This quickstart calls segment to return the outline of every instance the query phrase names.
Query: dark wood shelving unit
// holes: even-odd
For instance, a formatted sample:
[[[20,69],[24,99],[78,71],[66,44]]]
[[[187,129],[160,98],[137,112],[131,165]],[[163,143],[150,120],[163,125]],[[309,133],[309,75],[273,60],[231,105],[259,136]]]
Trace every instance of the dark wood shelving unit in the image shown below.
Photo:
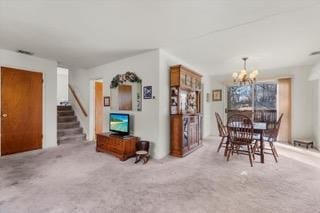
[[[202,85],[201,80],[202,76],[198,73],[181,65],[176,65],[171,67],[170,68],[170,131],[171,149],[170,154],[177,157],[182,157],[194,151],[202,145],[202,96]]]

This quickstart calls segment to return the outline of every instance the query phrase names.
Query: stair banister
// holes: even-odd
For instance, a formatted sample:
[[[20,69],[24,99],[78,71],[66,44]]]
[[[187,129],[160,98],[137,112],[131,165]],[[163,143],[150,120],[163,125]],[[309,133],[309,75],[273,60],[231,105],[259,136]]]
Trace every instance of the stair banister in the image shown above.
[[[68,86],[71,92],[79,106],[81,110],[85,117],[87,117],[87,113],[82,104],[80,100],[76,94],[74,90],[70,84],[68,84]]]

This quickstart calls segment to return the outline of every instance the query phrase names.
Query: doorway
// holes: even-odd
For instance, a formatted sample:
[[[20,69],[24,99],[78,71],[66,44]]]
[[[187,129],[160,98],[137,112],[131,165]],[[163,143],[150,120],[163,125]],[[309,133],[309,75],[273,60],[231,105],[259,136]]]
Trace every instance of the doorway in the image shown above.
[[[99,80],[95,81],[95,134],[103,132],[103,82],[102,80]]]
[[[42,100],[43,78],[42,73],[23,70],[5,67],[1,67],[1,155],[5,155],[43,148],[42,147],[42,107],[43,103]]]
[[[57,105],[64,105],[68,104],[69,99],[68,96],[68,80],[69,70],[65,68],[59,67],[57,69]]]

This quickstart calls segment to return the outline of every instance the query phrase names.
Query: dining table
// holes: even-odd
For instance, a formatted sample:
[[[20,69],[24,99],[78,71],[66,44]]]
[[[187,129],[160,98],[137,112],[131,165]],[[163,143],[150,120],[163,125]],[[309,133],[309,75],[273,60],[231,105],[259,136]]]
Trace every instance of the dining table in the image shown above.
[[[258,136],[253,138],[260,141],[260,153],[257,154],[260,155],[260,162],[263,163],[264,163],[264,141],[263,134],[266,129],[267,131],[267,123],[265,122],[253,122],[253,131],[255,135],[257,135]],[[224,155],[227,156],[227,152],[229,144],[229,138],[226,143],[226,146]]]

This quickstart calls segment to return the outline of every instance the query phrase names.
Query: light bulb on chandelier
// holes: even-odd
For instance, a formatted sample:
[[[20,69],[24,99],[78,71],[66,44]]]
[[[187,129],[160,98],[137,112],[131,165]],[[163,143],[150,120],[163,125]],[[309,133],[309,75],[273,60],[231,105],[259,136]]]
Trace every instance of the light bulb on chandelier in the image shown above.
[[[258,70],[254,70],[251,72],[250,73],[247,69],[247,64],[248,57],[245,57],[241,59],[244,61],[244,67],[239,73],[235,72],[232,75],[232,76],[234,83],[239,83],[241,85],[249,84],[250,85],[256,82],[257,75],[259,74]]]

